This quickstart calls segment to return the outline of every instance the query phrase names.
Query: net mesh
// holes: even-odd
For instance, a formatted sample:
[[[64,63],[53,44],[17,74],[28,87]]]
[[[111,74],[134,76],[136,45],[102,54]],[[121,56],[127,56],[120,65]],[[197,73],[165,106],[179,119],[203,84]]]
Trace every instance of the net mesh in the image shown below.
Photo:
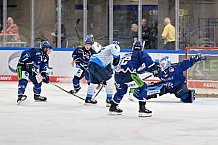
[[[185,50],[185,58],[188,58],[195,55],[200,53],[204,55],[207,59],[206,60],[196,64],[186,72],[187,81],[189,88],[194,88],[196,91],[196,96],[199,97],[218,97],[218,47],[206,47],[192,46],[190,47],[186,47]]]

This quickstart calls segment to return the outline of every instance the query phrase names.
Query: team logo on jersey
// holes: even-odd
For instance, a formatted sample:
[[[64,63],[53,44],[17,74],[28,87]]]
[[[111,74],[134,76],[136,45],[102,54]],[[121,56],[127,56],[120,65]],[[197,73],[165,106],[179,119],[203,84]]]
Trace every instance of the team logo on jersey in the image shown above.
[[[169,72],[174,72],[174,68],[170,67],[169,70]]]
[[[165,77],[165,79],[168,75],[166,71],[163,71],[163,77]]]
[[[48,61],[46,57],[45,59],[44,57],[43,62],[47,62]]]

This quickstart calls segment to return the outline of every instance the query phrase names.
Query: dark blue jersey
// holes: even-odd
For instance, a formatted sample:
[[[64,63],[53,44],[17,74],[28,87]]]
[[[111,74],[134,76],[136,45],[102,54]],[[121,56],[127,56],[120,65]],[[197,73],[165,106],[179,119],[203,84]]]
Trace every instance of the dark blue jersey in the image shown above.
[[[27,65],[34,65],[34,67],[38,68],[40,72],[44,72],[46,71],[48,66],[49,56],[43,52],[40,48],[33,48],[23,51],[21,55],[19,60],[18,65],[25,67],[27,67]]]
[[[151,67],[154,66],[154,63],[150,56],[149,57],[148,53],[141,51],[133,51],[133,52],[125,54],[123,58],[122,58],[118,67],[118,71],[121,70],[119,71],[125,72],[136,73],[138,68],[142,66],[143,65],[145,65],[147,71],[151,71]]]
[[[186,70],[194,65],[194,62],[192,58],[186,60],[184,60],[181,62],[175,65],[173,65],[165,70],[160,72],[159,76],[160,80],[162,80],[167,88],[170,89],[172,89],[182,84],[185,84],[186,82],[186,77],[184,75],[184,71],[186,71]]]
[[[90,50],[86,50],[85,47],[79,47],[77,48],[76,48],[74,52],[72,54],[73,60],[74,60],[76,64],[80,66],[80,65],[87,66],[89,62],[90,57],[94,54],[96,54],[96,53],[91,47]]]

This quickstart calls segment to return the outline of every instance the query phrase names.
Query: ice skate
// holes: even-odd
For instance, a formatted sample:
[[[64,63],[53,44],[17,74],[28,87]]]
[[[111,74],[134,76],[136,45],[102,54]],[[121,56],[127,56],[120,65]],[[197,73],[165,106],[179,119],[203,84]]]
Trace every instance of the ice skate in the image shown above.
[[[95,100],[91,98],[86,98],[85,100],[85,104],[83,105],[90,105],[97,104],[97,100]]]
[[[145,108],[145,102],[139,102],[139,115],[137,116],[142,117],[151,117],[152,115],[152,111],[149,110]]]
[[[25,95],[18,95],[17,104],[18,105],[22,102],[26,100],[27,96]]]
[[[140,109],[139,112],[139,117],[151,117],[152,115],[152,111],[149,110],[145,108],[144,109]]]
[[[34,98],[36,102],[46,102],[47,100],[47,98],[43,96],[38,95],[34,95]]]
[[[109,109],[109,114],[112,115],[122,115],[123,110],[121,109],[119,109],[118,105],[114,103],[113,104],[113,100]]]
[[[69,93],[72,94],[76,94],[80,91],[78,90],[70,90]]]
[[[146,99],[148,100],[153,98],[157,98],[158,97],[157,94],[151,94],[153,95],[148,95]]]

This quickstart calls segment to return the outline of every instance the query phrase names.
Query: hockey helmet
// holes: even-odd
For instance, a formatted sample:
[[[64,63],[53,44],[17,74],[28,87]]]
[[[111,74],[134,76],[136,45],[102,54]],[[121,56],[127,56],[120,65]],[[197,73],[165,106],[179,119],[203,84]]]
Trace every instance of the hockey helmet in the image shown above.
[[[89,37],[87,37],[85,41],[85,45],[88,44],[92,45],[93,43],[92,39]]]
[[[143,51],[143,46],[141,42],[139,41],[135,41],[137,42],[133,43],[132,51]]]
[[[163,57],[160,61],[160,66],[162,69],[163,70],[164,70],[169,67],[171,66],[171,61],[169,57],[167,56]]]
[[[119,45],[120,44],[119,41],[113,41],[112,45],[113,44]]]
[[[91,39],[93,45],[94,43],[94,36],[92,34],[88,34],[86,38],[86,40],[89,39]]]
[[[52,47],[49,41],[43,41],[41,44],[41,48],[43,52],[45,52],[49,49],[52,50]]]

